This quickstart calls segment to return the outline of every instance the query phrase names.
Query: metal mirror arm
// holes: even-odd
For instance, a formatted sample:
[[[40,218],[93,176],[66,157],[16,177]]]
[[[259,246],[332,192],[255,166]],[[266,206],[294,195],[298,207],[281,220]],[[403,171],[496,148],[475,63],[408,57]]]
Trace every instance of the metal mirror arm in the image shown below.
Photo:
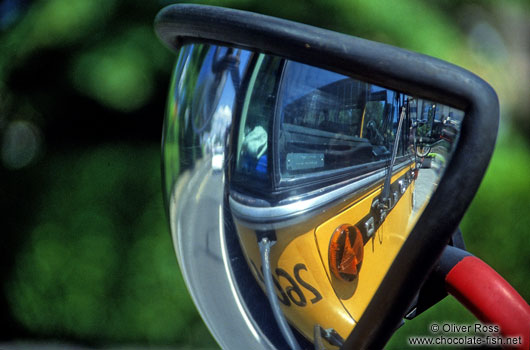
[[[344,344],[344,340],[335,330],[331,328],[327,329],[322,328],[318,323],[314,327],[314,350],[327,350],[323,343],[322,339],[325,339],[329,343],[334,346],[340,347]]]
[[[506,337],[518,338],[518,342],[514,342],[515,348],[520,349],[529,349],[530,345],[530,306],[518,292],[503,278],[496,271],[483,261],[464,250],[447,245],[433,274],[440,280],[444,281],[446,290],[460,302],[482,322],[496,327],[495,333],[499,333]]]

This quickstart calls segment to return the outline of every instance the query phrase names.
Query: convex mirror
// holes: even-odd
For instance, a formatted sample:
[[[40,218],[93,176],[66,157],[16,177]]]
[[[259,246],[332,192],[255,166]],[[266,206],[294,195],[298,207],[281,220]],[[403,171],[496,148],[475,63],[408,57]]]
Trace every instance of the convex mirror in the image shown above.
[[[439,60],[376,43],[270,17],[233,10],[193,5],[175,5],[162,10],[156,21],[157,34],[177,53],[163,133],[163,171],[166,208],[180,267],[192,297],[211,332],[223,348],[303,348],[319,343],[324,349],[384,343],[409,308],[414,297],[459,222],[481,178],[493,147],[498,111],[496,96],[488,85],[470,73]]]

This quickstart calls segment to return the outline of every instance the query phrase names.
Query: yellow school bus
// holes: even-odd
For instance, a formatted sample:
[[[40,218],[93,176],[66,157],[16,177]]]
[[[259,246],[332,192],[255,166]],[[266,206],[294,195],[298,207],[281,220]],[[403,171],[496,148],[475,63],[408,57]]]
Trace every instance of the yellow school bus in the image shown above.
[[[232,133],[228,202],[246,260],[256,280],[265,290],[258,240],[263,234],[272,237],[276,243],[271,248],[270,264],[277,296],[284,314],[292,326],[308,339],[314,341],[316,327],[321,329],[330,345],[339,346],[342,339],[347,337],[369,303],[409,232],[413,215],[416,168],[415,120],[410,108],[416,103],[412,97],[349,77],[278,57],[255,54],[249,59],[234,113],[235,123]]]

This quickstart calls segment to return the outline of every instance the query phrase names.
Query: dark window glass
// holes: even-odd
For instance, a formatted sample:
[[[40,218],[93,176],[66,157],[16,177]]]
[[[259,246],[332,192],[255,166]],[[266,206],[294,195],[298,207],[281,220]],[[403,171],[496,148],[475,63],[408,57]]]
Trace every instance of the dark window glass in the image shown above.
[[[277,94],[278,84],[281,74],[283,59],[276,57],[268,57],[264,55],[259,55],[254,68],[250,73],[247,89],[242,107],[240,129],[238,134],[236,168],[236,181],[243,183],[253,182],[252,187],[265,187],[270,186],[270,172],[269,145],[271,141],[271,133]]]
[[[282,80],[280,93],[281,99],[279,114],[279,133],[278,152],[279,167],[282,180],[295,180],[303,178],[303,175],[322,175],[329,172],[389,159],[394,137],[393,127],[397,125],[399,115],[394,92],[335,73],[294,62],[288,62]]]
[[[242,192],[258,192],[272,196],[282,193],[296,194],[303,187],[325,186],[365,174],[387,166],[397,137],[398,143],[397,157],[403,156],[408,146],[410,131],[407,117],[402,127],[401,134],[397,135],[398,124],[408,96],[336,73],[299,63],[260,54],[247,74],[242,101],[240,126],[237,135],[237,144],[234,183]]]

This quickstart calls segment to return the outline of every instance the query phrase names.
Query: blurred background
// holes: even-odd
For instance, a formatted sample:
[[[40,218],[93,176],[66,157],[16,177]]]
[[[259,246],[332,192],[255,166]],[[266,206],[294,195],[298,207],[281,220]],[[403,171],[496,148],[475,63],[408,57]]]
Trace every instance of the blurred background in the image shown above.
[[[135,0],[0,0],[0,210],[2,214],[0,257],[0,348],[24,348],[34,344],[66,344],[70,347],[208,349],[217,347],[195,310],[179,274],[163,210],[160,179],[160,137],[168,84],[174,57],[155,37],[152,22],[159,9],[171,2]],[[530,2],[523,0],[498,1],[348,0],[268,0],[218,0],[205,3],[249,10],[302,22],[390,44],[444,59],[466,68],[487,80],[497,91],[501,104],[501,126],[495,155],[481,187],[461,226],[469,250],[490,264],[514,286],[526,300],[530,300],[530,214]],[[409,335],[429,335],[428,325],[434,322],[475,323],[475,318],[450,297],[399,329],[387,348],[403,348]]]

